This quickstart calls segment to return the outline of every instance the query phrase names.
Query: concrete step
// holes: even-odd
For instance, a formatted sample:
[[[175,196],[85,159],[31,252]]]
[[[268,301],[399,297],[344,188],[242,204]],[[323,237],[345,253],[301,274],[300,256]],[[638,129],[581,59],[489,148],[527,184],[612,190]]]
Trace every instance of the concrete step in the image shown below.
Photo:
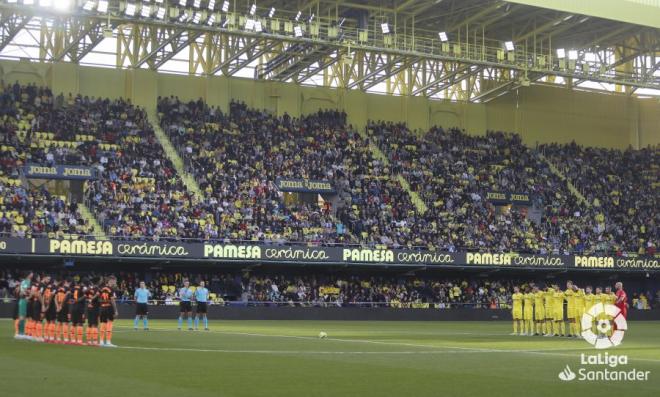
[[[195,195],[198,200],[202,200],[203,196],[202,192],[194,177],[188,173],[185,169],[184,163],[176,149],[167,135],[159,125],[159,118],[155,107],[146,108],[149,120],[154,130],[154,132],[166,155],[173,164],[176,171],[182,180],[187,189]]]
[[[538,152],[540,158],[544,160],[548,165],[551,171],[561,179],[567,181],[567,186],[569,190],[578,200],[580,202],[588,207],[592,206],[573,184],[559,169],[556,165],[540,152]]]
[[[397,173],[396,178],[397,180],[403,188],[407,191],[412,203],[414,204],[418,212],[424,214],[428,209],[425,203],[418,193],[412,190],[407,180],[401,175]],[[369,147],[374,157],[375,158],[381,161],[388,166],[391,166],[388,158],[381,150],[381,149],[372,142],[370,142]],[[370,139],[369,135],[363,130],[361,130],[360,135],[365,139]]]
[[[78,203],[78,209],[81,215],[86,222],[93,227],[94,231],[94,236],[99,240],[107,240],[107,236],[98,220],[84,203]]]

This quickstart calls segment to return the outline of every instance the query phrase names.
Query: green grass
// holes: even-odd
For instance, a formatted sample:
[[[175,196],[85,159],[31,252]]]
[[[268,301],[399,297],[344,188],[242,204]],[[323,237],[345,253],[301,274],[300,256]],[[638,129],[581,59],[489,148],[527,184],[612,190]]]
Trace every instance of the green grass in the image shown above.
[[[577,373],[581,353],[593,354],[598,353],[584,341],[553,338],[509,336],[510,324],[503,322],[357,322],[275,321],[211,321],[211,332],[176,331],[176,321],[150,321],[151,332],[133,331],[131,321],[124,320],[117,323],[113,342],[121,347],[114,349],[43,344],[12,340],[13,328],[9,321],[0,320],[0,387],[3,395],[36,395],[64,396],[84,393],[93,396],[288,396],[334,396],[591,396],[595,395],[660,396],[660,322],[630,322],[623,344],[607,353],[628,355],[630,364],[616,369],[638,369],[652,371],[647,382],[561,382],[557,375],[567,364]],[[320,340],[317,336],[320,330],[328,333],[328,339]]]

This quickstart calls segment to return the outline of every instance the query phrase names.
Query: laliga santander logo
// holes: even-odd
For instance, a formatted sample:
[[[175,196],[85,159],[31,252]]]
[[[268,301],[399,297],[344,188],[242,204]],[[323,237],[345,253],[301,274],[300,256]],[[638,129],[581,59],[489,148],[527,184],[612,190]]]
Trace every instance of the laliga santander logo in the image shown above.
[[[611,347],[618,346],[622,342],[627,325],[627,321],[623,316],[620,309],[614,305],[598,303],[585,312],[581,319],[581,334],[583,338],[597,349],[606,349]],[[612,332],[611,336],[607,336],[612,327],[611,321],[607,318],[613,318],[616,329]],[[595,320],[596,328],[600,335],[604,335],[604,337],[600,337],[594,333],[592,329]]]

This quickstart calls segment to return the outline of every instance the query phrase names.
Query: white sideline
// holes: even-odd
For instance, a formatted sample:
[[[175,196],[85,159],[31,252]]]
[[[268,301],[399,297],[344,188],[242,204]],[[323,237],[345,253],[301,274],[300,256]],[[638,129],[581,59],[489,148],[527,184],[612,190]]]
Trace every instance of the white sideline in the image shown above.
[[[497,349],[451,346],[440,346],[399,342],[392,342],[375,340],[361,339],[325,338],[324,340],[339,342],[360,343],[424,348],[431,349],[437,349],[432,351],[380,352],[327,352],[299,351],[243,350],[222,350],[206,349],[133,347],[129,346],[122,347],[128,349],[157,350],[187,350],[201,352],[242,353],[281,354],[372,354],[437,354],[448,353],[452,354],[463,353],[495,353],[524,354],[545,355],[569,357],[575,357],[575,354],[563,353],[560,352],[581,350],[588,351],[595,351],[590,347],[577,348],[535,349]],[[287,338],[307,340],[318,340],[318,337],[292,335],[270,334],[211,330],[197,332],[197,334],[214,333],[218,334],[280,338]],[[164,332],[187,332],[169,328],[149,328],[154,331]],[[631,361],[660,362],[658,359],[642,358],[630,358]],[[129,326],[119,326],[115,327],[133,329]],[[449,332],[439,335],[451,335]]]

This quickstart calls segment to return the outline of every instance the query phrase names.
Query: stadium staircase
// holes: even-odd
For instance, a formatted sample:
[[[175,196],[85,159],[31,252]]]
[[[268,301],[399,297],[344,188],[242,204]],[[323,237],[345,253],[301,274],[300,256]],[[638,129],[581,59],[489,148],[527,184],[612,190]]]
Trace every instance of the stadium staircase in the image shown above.
[[[78,209],[81,215],[88,225],[92,225],[94,232],[93,234],[97,240],[107,240],[107,237],[102,226],[100,224],[98,220],[92,213],[88,207],[83,203],[78,203]]]
[[[401,174],[397,174],[396,179],[408,194],[416,208],[423,215],[428,209],[427,205],[417,192],[413,191],[408,182]],[[382,161],[385,165],[390,166],[389,160],[385,154],[381,151],[379,147],[374,144],[373,141],[366,131],[359,129],[361,137],[369,142],[369,147],[372,153],[375,158]]]
[[[185,169],[184,163],[175,147],[174,147],[166,133],[161,129],[159,122],[159,118],[155,107],[150,107],[146,109],[148,118],[151,122],[154,132],[166,155],[173,164],[177,173],[178,173],[187,189],[195,195],[197,199],[201,200],[203,196],[202,192],[194,177],[188,173]]]
[[[542,153],[539,151],[538,153],[541,159],[547,163],[551,171],[561,179],[565,181],[569,190],[580,202],[588,207],[592,206],[584,196],[573,184],[559,169],[559,168]]]

